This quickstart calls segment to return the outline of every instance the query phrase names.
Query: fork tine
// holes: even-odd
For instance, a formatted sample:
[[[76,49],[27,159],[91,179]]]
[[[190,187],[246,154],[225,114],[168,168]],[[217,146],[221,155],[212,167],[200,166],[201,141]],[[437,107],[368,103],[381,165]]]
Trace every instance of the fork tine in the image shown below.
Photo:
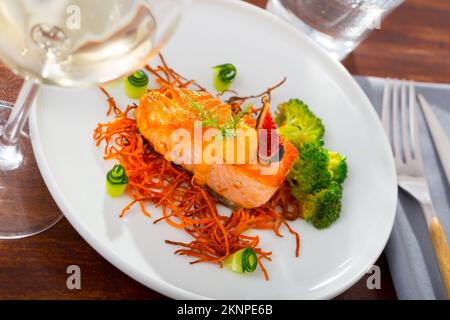
[[[394,81],[392,99],[392,130],[393,140],[394,154],[397,164],[402,163],[402,152],[400,142],[400,138],[401,132],[400,134],[399,111],[399,99],[398,94],[399,88],[399,84],[398,80]]]
[[[409,129],[412,122],[410,118],[410,112],[408,112],[408,106],[407,102],[411,103],[411,87],[412,86],[407,86],[407,81],[401,81],[401,107],[402,129],[402,140],[403,144],[404,158],[405,162],[413,158],[411,150],[412,138],[412,131]],[[407,101],[407,91],[408,87],[409,87],[409,101]]]
[[[416,113],[417,113],[416,108],[416,96],[415,87],[412,81],[409,82],[410,92],[410,102],[409,100],[410,106],[410,120],[411,128],[410,126],[411,136],[412,146],[414,157],[414,159],[419,159],[417,160],[422,161],[421,153],[421,149],[419,137],[418,124]]]
[[[392,83],[391,79],[387,78],[385,82],[385,84],[383,94],[382,116],[382,120],[385,131],[389,141],[389,143],[391,143],[392,137],[391,138],[390,115],[392,114],[391,109],[390,96],[391,98],[391,89]]]

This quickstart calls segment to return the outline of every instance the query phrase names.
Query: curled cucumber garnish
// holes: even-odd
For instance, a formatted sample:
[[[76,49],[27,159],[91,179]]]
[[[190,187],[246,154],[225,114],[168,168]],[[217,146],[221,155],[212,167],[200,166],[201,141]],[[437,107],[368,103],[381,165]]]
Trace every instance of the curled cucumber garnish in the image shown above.
[[[111,197],[115,198],[123,194],[127,187],[128,183],[128,178],[126,174],[125,170],[120,164],[116,164],[107,174],[106,181],[106,191]]]
[[[240,250],[239,250],[234,253],[227,258],[224,262],[225,267],[234,272],[242,273],[247,272],[251,272],[255,271],[256,267],[257,267],[258,263],[257,257],[255,251],[251,248],[245,248]]]
[[[222,92],[229,89],[233,80],[234,80],[237,74],[237,70],[235,66],[232,64],[227,63],[227,64],[218,65],[213,68],[214,72],[214,86],[217,91]]]
[[[138,70],[128,77],[125,81],[125,92],[128,97],[135,99],[139,98],[141,96],[147,92],[148,87],[149,79],[147,75],[144,71],[140,70]]]

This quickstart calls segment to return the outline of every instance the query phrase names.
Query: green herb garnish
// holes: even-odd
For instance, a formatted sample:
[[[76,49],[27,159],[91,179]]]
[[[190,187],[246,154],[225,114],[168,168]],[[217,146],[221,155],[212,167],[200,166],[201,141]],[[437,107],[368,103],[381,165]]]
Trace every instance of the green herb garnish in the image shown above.
[[[236,136],[236,131],[238,124],[245,114],[247,114],[251,106],[246,105],[242,108],[238,114],[233,116],[228,117],[224,123],[220,125],[219,117],[214,115],[210,110],[205,110],[203,106],[197,102],[193,101],[193,100],[186,96],[191,108],[196,111],[200,114],[200,118],[203,127],[210,127],[218,129],[223,137],[232,137]]]

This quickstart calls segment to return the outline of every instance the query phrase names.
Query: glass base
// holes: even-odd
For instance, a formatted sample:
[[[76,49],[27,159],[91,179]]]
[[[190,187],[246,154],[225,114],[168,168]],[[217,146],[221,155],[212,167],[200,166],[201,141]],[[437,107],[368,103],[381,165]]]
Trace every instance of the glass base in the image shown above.
[[[286,9],[280,1],[281,0],[269,0],[266,9],[270,12],[280,17],[288,22],[302,32],[307,35],[323,48],[328,53],[334,58],[341,61],[347,57],[359,44],[362,39],[351,41],[335,38],[319,31],[306,24],[293,13]]]
[[[43,181],[35,161],[29,137],[28,128],[26,124],[19,138],[19,145],[21,160],[20,165],[9,170],[0,170],[0,239],[17,239],[35,235],[49,229],[57,223],[63,216],[54,202]],[[10,113],[12,106],[8,103],[4,103],[0,101],[0,135]]]

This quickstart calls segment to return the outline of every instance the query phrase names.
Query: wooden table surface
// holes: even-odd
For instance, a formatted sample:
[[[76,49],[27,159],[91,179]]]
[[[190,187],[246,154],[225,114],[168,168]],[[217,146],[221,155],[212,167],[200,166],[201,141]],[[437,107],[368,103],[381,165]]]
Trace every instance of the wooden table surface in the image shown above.
[[[0,299],[164,299],[163,296],[143,286],[116,269],[91,248],[78,234],[64,218],[55,227],[41,235],[21,240],[7,241],[0,241]],[[409,0],[383,22],[380,30],[375,30],[368,39],[345,60],[344,64],[352,74],[407,78],[422,81],[450,83],[450,1],[440,0]],[[395,299],[396,297],[384,255],[376,263],[381,269],[381,290],[369,290],[366,285],[366,276],[337,299]],[[21,84],[21,80],[9,72],[4,66],[0,65],[0,99],[14,101]],[[68,290],[66,284],[67,277],[66,268],[73,264],[80,265],[82,272],[82,290]],[[267,0],[248,0],[256,5],[264,6]],[[30,204],[30,207],[39,206],[39,202]],[[41,200],[52,201],[50,197]]]

